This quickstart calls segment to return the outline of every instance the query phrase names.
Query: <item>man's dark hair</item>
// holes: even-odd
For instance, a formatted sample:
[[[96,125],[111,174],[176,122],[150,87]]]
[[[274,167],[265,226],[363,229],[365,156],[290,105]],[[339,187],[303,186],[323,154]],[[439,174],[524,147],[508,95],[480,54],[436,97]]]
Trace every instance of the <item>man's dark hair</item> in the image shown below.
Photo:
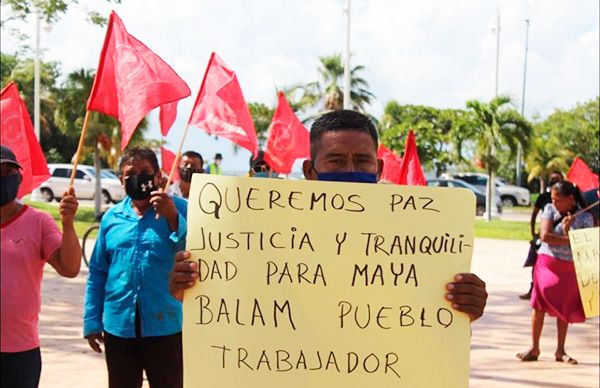
[[[368,133],[373,140],[376,151],[378,144],[378,136],[375,127],[370,119],[366,116],[358,112],[350,110],[341,110],[339,111],[333,111],[322,115],[312,124],[310,134],[310,148],[311,158],[314,159],[322,137],[325,132],[332,132],[353,130]]]
[[[120,161],[119,166],[119,172],[122,173],[122,170],[125,165],[130,165],[134,163],[138,160],[145,160],[149,162],[152,166],[156,174],[159,170],[159,166],[157,158],[155,152],[148,148],[142,147],[134,147],[123,154]]]
[[[551,172],[550,175],[556,174],[560,175],[563,180],[564,178],[564,176],[562,172],[555,170]]]
[[[189,158],[197,158],[200,160],[201,164],[204,164],[204,161],[202,155],[197,152],[191,150],[184,152],[181,157],[185,156]]]

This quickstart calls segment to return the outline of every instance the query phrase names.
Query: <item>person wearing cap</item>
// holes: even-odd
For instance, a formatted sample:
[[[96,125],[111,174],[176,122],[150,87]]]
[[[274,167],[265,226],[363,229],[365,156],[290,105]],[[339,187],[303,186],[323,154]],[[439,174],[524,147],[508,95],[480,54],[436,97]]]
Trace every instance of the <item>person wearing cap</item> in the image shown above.
[[[206,173],[210,174],[221,175],[222,171],[220,165],[222,161],[223,157],[222,157],[221,153],[216,153],[213,163],[209,164],[206,169]]]
[[[252,156],[250,158],[250,169],[248,175],[249,177],[262,178],[277,178],[277,173],[273,171],[269,165],[264,158],[264,151],[260,150],[256,158]]]
[[[1,365],[0,374],[2,387],[38,387],[41,371],[41,357],[38,330],[38,323],[41,304],[41,284],[44,266],[47,262],[63,277],[74,278],[79,274],[82,252],[74,226],[74,218],[78,206],[73,187],[63,194],[59,208],[63,232],[61,233],[52,217],[17,201],[17,194],[23,178],[21,173],[23,169],[13,152],[5,146],[1,146],[0,169],[0,186],[1,190],[0,209],[1,253],[0,259],[1,287],[0,329]]]
[[[191,182],[192,177],[194,173],[204,173],[203,165],[204,163],[201,154],[194,151],[185,151],[179,161],[178,173],[180,179],[169,187],[168,192],[169,194],[183,198],[188,199]]]

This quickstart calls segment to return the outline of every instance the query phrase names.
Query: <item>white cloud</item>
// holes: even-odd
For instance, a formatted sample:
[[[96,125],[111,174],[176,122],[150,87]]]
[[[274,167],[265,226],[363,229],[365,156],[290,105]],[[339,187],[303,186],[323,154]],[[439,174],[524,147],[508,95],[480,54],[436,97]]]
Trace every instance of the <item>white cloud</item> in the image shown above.
[[[131,33],[166,60],[188,83],[194,95],[180,104],[180,116],[169,138],[172,149],[177,145],[211,51],[216,51],[238,75],[247,100],[275,104],[274,88],[311,81],[316,78],[317,57],[343,51],[345,35],[344,0],[279,1],[275,0],[231,0],[213,1],[181,0],[174,2],[155,0],[129,0],[114,6]],[[463,107],[467,98],[489,99],[494,94],[495,37],[491,30],[496,18],[496,2],[473,0],[426,0],[412,1],[374,0],[352,0],[352,62],[366,66],[364,75],[377,99],[372,105],[373,114],[380,115],[386,102],[394,98],[402,103],[425,104],[441,107]],[[531,19],[527,80],[526,115],[551,113],[554,108],[567,108],[598,95],[599,53],[598,2],[583,0],[501,0],[500,92],[512,95],[520,108],[526,18]],[[42,39],[46,59],[62,61],[64,73],[81,67],[96,68],[105,31],[85,21],[85,8],[99,10],[107,14],[111,6],[104,1],[95,0],[72,8]],[[246,169],[248,153],[244,151],[234,156],[227,141],[216,141],[194,129],[186,147],[201,150],[209,160],[216,151],[225,151],[224,167],[230,169]],[[9,35],[2,33],[2,50],[12,51],[16,44]],[[20,26],[33,36],[33,22]],[[156,120],[151,120],[153,135],[158,136]]]

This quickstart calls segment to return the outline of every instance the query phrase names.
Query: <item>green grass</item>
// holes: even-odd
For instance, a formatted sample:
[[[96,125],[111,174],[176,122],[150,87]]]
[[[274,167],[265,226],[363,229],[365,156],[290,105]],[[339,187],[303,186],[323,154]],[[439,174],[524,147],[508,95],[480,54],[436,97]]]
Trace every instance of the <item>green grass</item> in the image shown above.
[[[476,220],[475,225],[475,237],[512,240],[527,240],[531,239],[528,222],[510,221],[504,221],[494,220],[488,223],[483,220]],[[77,234],[81,239],[85,232],[94,222],[94,214],[92,208],[84,207],[79,206],[77,213],[75,224]],[[48,213],[55,219],[60,227],[60,219],[58,206],[42,202],[27,202],[28,205]],[[91,238],[95,238],[96,234],[94,232]]]
[[[511,240],[522,240],[529,241],[531,238],[529,222],[492,220],[491,222],[487,222],[484,220],[476,220],[475,225],[475,237]]]
[[[93,208],[79,206],[75,219],[75,227],[78,238],[82,238],[85,232],[95,221]],[[41,202],[25,201],[26,204],[32,207],[45,212],[51,215],[61,229],[62,227],[60,220],[59,208],[58,205]],[[93,233],[93,238],[95,238],[95,233]]]

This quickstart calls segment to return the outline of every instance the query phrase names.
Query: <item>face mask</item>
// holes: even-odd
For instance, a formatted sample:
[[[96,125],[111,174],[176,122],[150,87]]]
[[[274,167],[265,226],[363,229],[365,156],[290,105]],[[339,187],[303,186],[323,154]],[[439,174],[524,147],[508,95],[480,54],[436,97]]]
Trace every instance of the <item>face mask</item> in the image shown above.
[[[182,181],[187,182],[191,182],[192,176],[194,172],[192,168],[188,167],[182,168],[181,166],[178,170],[179,176]]]
[[[272,173],[270,174],[269,172],[265,171],[261,172],[254,172],[252,176],[256,178],[265,178],[274,177],[274,174]]]
[[[20,176],[17,174],[4,177],[0,177],[0,185],[1,191],[0,206],[3,206],[14,200],[16,197],[19,189],[20,183]]]
[[[346,182],[369,183],[377,183],[377,174],[362,172],[341,172],[321,173],[317,172],[317,179],[320,181],[335,181]]]
[[[143,200],[148,198],[151,196],[151,192],[157,189],[154,184],[154,179],[155,175],[141,174],[133,174],[126,177],[125,182],[125,188],[126,194],[130,197],[135,200]]]

